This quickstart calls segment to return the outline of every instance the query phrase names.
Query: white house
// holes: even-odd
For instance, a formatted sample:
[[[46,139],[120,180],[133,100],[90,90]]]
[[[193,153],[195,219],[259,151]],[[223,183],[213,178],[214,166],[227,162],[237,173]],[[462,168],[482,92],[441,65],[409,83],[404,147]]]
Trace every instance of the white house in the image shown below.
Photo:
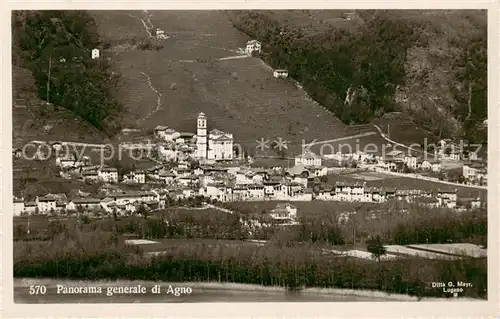
[[[136,170],[131,172],[133,180],[135,183],[139,183],[142,184],[146,182],[146,175],[145,171],[141,170]]]
[[[439,161],[432,161],[430,162],[431,166],[431,170],[434,172],[440,172],[441,170],[441,162]]]
[[[335,199],[335,197],[334,190],[330,189],[326,190],[324,189],[320,189],[316,195],[316,199],[318,200],[331,201]]]
[[[252,184],[246,186],[248,191],[249,197],[253,199],[263,199],[265,195],[264,192],[264,186],[262,185]]]
[[[91,55],[92,59],[98,59],[100,55],[100,53],[99,49],[95,48],[91,51]]]
[[[79,167],[84,166],[88,164],[90,160],[88,157],[84,157],[83,156],[81,160],[76,159],[75,156],[71,155],[67,155],[65,156],[56,158],[56,165],[62,168],[77,167]]]
[[[208,138],[208,154],[207,158],[210,160],[222,161],[227,160],[233,160],[233,134],[229,133],[225,133],[219,130],[215,129],[210,132]]]
[[[154,136],[158,138],[167,141],[172,141],[179,136],[179,133],[177,132],[173,129],[166,126],[157,126],[154,130]]]
[[[280,69],[276,69],[278,70],[274,70],[273,75],[276,78],[287,78],[288,76],[288,71],[286,70]]]
[[[66,210],[71,211],[77,211],[79,206],[83,208],[83,209],[87,211],[89,210],[93,210],[101,208],[101,200],[98,198],[93,198],[87,197],[85,198],[76,198],[68,202],[66,206]]]
[[[276,208],[273,209],[270,213],[270,215],[273,219],[281,221],[294,221],[297,217],[297,208],[291,204],[287,203],[288,204],[277,204]]]
[[[34,214],[36,211],[38,207],[36,201],[32,201],[24,203],[24,213],[29,214]]]
[[[61,142],[56,141],[52,143],[51,142],[51,146],[53,150],[57,151],[61,151],[63,148],[63,146]]]
[[[340,201],[346,201],[350,202],[357,201],[363,201],[364,193],[364,185],[360,185],[355,183],[335,183],[335,200]]]
[[[152,201],[157,200],[157,196],[156,194],[152,192],[140,191],[137,192],[133,191],[128,191],[130,192],[125,192],[110,194],[109,195],[110,198],[113,198],[117,205],[124,205],[128,203]]]
[[[198,181],[198,176],[192,175],[189,175],[185,176],[181,176],[176,178],[175,181],[179,184],[185,186],[191,186]]]
[[[308,170],[310,171],[312,176],[316,177],[327,176],[328,170],[326,167],[313,167]]]
[[[438,191],[437,194],[437,198],[439,202],[440,206],[444,206],[450,208],[454,208],[456,207],[457,199],[457,190],[452,190],[454,191],[448,190],[444,190],[446,191]]]
[[[405,156],[403,160],[403,161],[407,166],[408,168],[413,169],[413,170],[417,168],[417,158],[413,156]]]
[[[261,53],[261,44],[259,41],[255,40],[251,40],[247,42],[246,45],[245,51],[247,55],[252,55],[254,52]]]
[[[41,213],[46,213],[52,210],[56,212],[56,205],[57,197],[51,194],[47,194],[49,195],[38,197],[36,197],[35,201],[37,205],[38,211]]]
[[[165,33],[164,31],[159,28],[157,28],[156,31],[156,35],[157,39],[167,39],[168,37]]]
[[[22,198],[18,198],[14,197],[13,201],[14,213],[13,211],[14,216],[20,216],[25,210],[24,199]]]
[[[462,169],[464,178],[469,180],[473,180],[477,179],[484,167],[482,164],[476,163],[473,163],[469,164],[464,164]]]
[[[86,170],[82,172],[82,178],[86,181],[98,181],[99,179],[98,171],[96,170]]]
[[[116,168],[112,167],[102,167],[97,171],[98,175],[98,178],[103,181],[109,183],[117,183],[118,181],[118,171]]]
[[[155,137],[163,139],[164,137],[164,135],[165,131],[169,128],[166,126],[159,125],[155,127],[154,131],[154,135]]]
[[[472,209],[477,209],[481,207],[481,199],[478,197],[474,198],[472,198],[469,202],[471,206]]]
[[[233,198],[232,194],[231,189],[227,187],[222,183],[212,183],[214,184],[209,184],[205,187],[199,189],[199,195],[203,196],[208,197],[211,199],[213,199],[224,202],[228,201]]]
[[[305,166],[316,166],[318,167],[322,165],[322,160],[320,156],[316,154],[311,151],[306,150],[304,153],[296,157],[295,158],[295,165],[303,164]]]

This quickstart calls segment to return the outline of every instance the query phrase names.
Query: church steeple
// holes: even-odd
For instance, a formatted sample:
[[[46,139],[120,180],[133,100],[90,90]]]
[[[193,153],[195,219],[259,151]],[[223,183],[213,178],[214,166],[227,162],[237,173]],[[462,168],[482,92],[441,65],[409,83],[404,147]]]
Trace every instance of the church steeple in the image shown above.
[[[197,155],[198,159],[206,159],[207,157],[207,120],[205,115],[202,111],[198,114],[197,121]]]

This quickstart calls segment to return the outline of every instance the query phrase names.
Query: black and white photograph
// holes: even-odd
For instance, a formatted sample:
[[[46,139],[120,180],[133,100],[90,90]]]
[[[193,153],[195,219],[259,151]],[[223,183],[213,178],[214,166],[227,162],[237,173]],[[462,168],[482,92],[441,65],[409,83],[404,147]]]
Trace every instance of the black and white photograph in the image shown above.
[[[489,243],[498,246],[497,231],[488,241],[488,186],[497,182],[488,179],[488,129],[488,101],[488,76],[489,14],[487,9],[307,9],[117,10],[11,10],[12,146],[12,190],[5,189],[11,210],[2,212],[11,219],[12,240],[13,298],[14,304],[251,303],[285,303],[424,302],[448,302],[446,308],[465,301],[472,305],[490,300]]]

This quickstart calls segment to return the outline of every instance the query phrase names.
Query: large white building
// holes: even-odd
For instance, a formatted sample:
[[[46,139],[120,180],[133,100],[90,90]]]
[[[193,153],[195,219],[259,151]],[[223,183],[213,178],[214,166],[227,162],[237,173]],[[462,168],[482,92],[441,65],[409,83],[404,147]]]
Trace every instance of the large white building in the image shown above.
[[[321,166],[322,162],[322,160],[320,156],[308,150],[307,150],[302,154],[300,155],[295,157],[295,165],[303,164],[305,166]]]
[[[197,150],[196,154],[198,159],[206,159],[218,161],[231,160],[233,159],[233,135],[230,133],[226,133],[216,129],[214,129],[207,134],[207,120],[204,113],[199,113],[197,120]]]
[[[229,133],[225,133],[219,130],[215,129],[210,132],[208,138],[208,159],[213,160],[233,160],[233,135]]]
[[[112,167],[102,167],[97,171],[98,177],[98,178],[105,182],[112,183],[117,183],[118,181],[118,171],[116,168]]]

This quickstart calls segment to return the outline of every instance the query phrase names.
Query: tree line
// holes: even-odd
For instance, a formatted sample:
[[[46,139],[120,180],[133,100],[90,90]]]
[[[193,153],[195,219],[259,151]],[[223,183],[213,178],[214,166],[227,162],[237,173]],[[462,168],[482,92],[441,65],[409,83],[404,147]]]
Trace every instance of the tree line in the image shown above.
[[[428,260],[417,258],[402,258],[396,261],[378,262],[322,255],[313,244],[298,244],[290,246],[269,245],[262,247],[239,246],[235,248],[229,246],[219,245],[215,247],[201,243],[165,247],[162,255],[155,257],[148,256],[139,247],[125,245],[121,238],[112,233],[98,231],[91,232],[74,229],[69,232],[55,237],[49,243],[41,242],[14,242],[14,277],[40,277],[67,278],[85,280],[118,279],[165,281],[203,281],[244,283],[279,286],[292,290],[312,287],[382,290],[391,293],[400,293],[418,296],[451,297],[443,293],[441,289],[432,288],[430,283],[441,280],[472,282],[473,287],[464,291],[464,296],[486,298],[487,259],[435,260]]]
[[[400,110],[395,101],[396,89],[412,81],[424,82],[426,79],[409,79],[405,65],[407,61],[407,51],[411,48],[429,48],[430,42],[424,33],[436,31],[423,19],[402,19],[383,10],[358,10],[362,23],[351,22],[352,27],[335,27],[324,22],[319,30],[310,32],[294,25],[273,19],[272,15],[262,11],[243,11],[231,12],[229,16],[235,27],[250,36],[263,42],[263,52],[260,57],[273,67],[288,69],[289,75],[301,83],[309,95],[331,111],[346,124],[357,124],[368,123],[386,113]],[[475,29],[456,37],[445,38],[443,46],[453,47],[448,57],[452,61],[448,85],[458,106],[442,106],[450,109],[453,115],[464,124],[465,134],[467,138],[476,142],[486,142],[486,132],[481,125],[487,114],[487,83],[486,24],[477,21],[465,14],[457,18],[472,22]],[[415,118],[418,124],[440,136],[444,134],[442,120],[437,124],[430,120],[423,110]]]
[[[487,212],[482,208],[458,213],[452,210],[408,205],[404,207],[398,207],[399,203],[388,203],[386,207],[376,209],[370,205],[360,205],[349,211],[319,211],[312,213],[299,211],[298,224],[283,226],[271,218],[266,210],[254,212],[238,207],[236,203],[223,205],[232,209],[232,214],[212,208],[201,209],[201,203],[193,199],[193,209],[172,206],[166,209],[150,212],[143,207],[128,216],[118,216],[118,214],[109,214],[98,219],[91,219],[83,212],[77,212],[77,220],[71,223],[77,223],[81,230],[113,232],[132,235],[138,238],[157,239],[161,238],[243,240],[249,239],[266,240],[284,246],[300,243],[331,245],[366,245],[369,240],[378,236],[383,244],[399,245],[467,242],[487,246]],[[14,225],[14,240],[50,240],[61,233],[66,233],[71,224],[55,220],[32,226],[28,235],[26,225]],[[171,205],[177,204],[175,200],[171,200]]]

